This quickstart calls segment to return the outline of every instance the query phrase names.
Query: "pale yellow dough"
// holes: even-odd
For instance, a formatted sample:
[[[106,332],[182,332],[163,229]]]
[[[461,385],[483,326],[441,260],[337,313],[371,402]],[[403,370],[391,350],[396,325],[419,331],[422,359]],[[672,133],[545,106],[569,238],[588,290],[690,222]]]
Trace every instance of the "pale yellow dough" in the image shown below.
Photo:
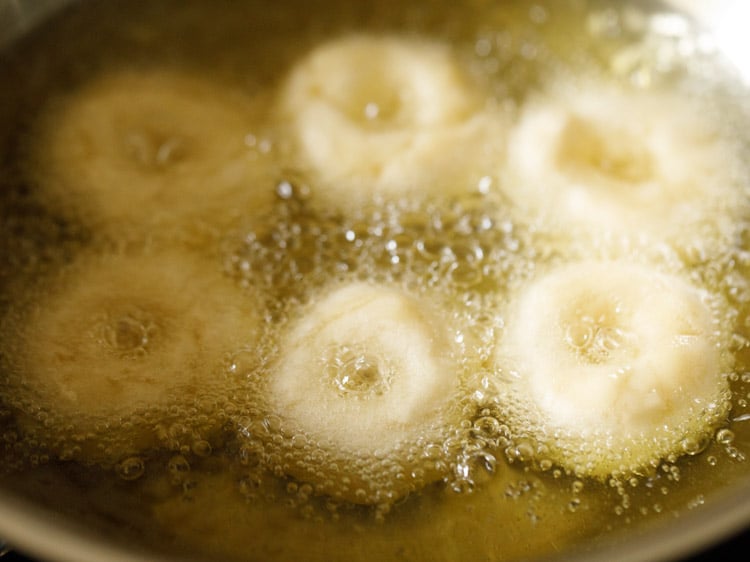
[[[18,386],[30,417],[41,409],[54,424],[40,428],[30,423],[42,435],[58,432],[83,435],[109,428],[98,439],[103,442],[121,437],[118,452],[157,442],[156,428],[146,425],[141,416],[150,411],[163,411],[167,420],[169,408],[209,404],[229,388],[225,371],[229,354],[242,347],[256,345],[262,329],[263,305],[260,295],[235,287],[212,263],[186,256],[162,253],[154,255],[90,257],[80,259],[53,281],[38,305],[28,312],[16,338],[18,350],[9,383]],[[122,423],[138,413],[140,419],[126,426]],[[184,416],[182,423],[189,425],[194,421]]]
[[[257,212],[271,201],[274,186],[262,182],[257,163],[245,140],[259,120],[253,99],[243,93],[202,80],[197,76],[170,71],[122,71],[103,72],[47,108],[40,118],[38,140],[32,160],[32,169],[43,196],[100,226],[120,226],[123,222],[141,224],[181,220],[202,215],[220,217],[242,207],[245,213]]]
[[[545,227],[587,229],[632,237],[647,236],[662,238],[678,235],[685,239],[707,235],[706,225],[716,232],[736,212],[742,198],[732,164],[737,159],[731,145],[705,114],[699,103],[666,92],[631,90],[582,78],[580,82],[554,84],[548,92],[531,97],[522,109],[518,122],[509,136],[507,168],[504,174],[503,188],[517,206],[542,218]]]
[[[511,421],[518,431],[530,434],[548,449],[548,457],[576,473],[600,476],[647,467],[671,454],[681,454],[683,439],[697,441],[709,435],[726,413],[728,386],[725,376],[732,365],[712,297],[680,277],[655,271],[643,265],[608,261],[568,264],[538,277],[512,301],[505,319],[506,329],[494,356],[516,419]]]
[[[458,387],[460,371],[449,327],[421,301],[399,290],[356,282],[337,289],[321,298],[283,338],[282,349],[286,350],[270,375],[267,391],[269,402],[290,435],[300,434],[330,457],[330,462],[305,468],[290,462],[289,472],[303,480],[314,478],[318,470],[336,483],[337,493],[344,499],[357,503],[370,503],[394,498],[378,495],[377,483],[384,479],[384,489],[397,496],[406,494],[416,485],[410,471],[425,464],[424,459],[403,458],[404,453],[421,438],[428,440],[440,431],[448,406]],[[366,473],[386,457],[393,457],[394,465],[401,467],[403,480],[398,481],[395,474]],[[340,490],[342,476],[353,482],[348,489]],[[437,478],[437,473],[423,476],[428,480]]]
[[[486,110],[478,93],[447,46],[425,40],[392,36],[354,35],[336,39],[320,45],[291,69],[280,94],[280,115],[289,123],[291,136],[302,166],[312,172],[314,188],[323,200],[341,205],[370,199],[375,196],[391,198],[407,194],[425,194],[466,192],[476,188],[476,182],[502,154],[507,127],[499,112]]]

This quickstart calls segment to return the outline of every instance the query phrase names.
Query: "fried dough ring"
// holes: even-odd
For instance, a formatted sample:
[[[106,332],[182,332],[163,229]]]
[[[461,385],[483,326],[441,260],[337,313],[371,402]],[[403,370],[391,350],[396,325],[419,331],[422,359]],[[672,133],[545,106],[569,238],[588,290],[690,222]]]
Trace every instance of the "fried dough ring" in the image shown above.
[[[569,264],[554,270],[532,282],[514,300],[505,319],[506,329],[494,357],[503,374],[515,428],[543,444],[550,458],[576,473],[604,478],[613,473],[626,473],[648,468],[671,454],[680,454],[684,439],[698,441],[710,435],[727,414],[728,384],[726,377],[732,362],[719,325],[714,298],[677,275],[662,273],[640,264],[604,261]]]
[[[303,168],[311,170],[320,198],[337,206],[369,200],[376,196],[391,198],[406,194],[466,192],[476,188],[476,182],[503,150],[506,126],[498,114],[482,109],[479,97],[450,51],[441,45],[424,40],[387,36],[354,35],[336,39],[321,45],[294,66],[282,88],[279,114],[290,126],[292,139]]]
[[[269,204],[273,195],[273,184],[266,184],[245,140],[259,120],[252,99],[240,92],[207,83],[194,76],[173,71],[124,71],[100,74],[52,106],[40,118],[38,140],[32,159],[32,172],[41,190],[41,196],[99,226],[160,223],[213,214],[219,217],[244,204],[249,211]]]
[[[434,462],[420,453],[430,441],[437,443],[452,419],[451,402],[457,390],[460,374],[455,349],[445,325],[424,303],[398,290],[359,282],[338,288],[322,298],[282,338],[284,352],[270,374],[265,391],[272,411],[281,418],[282,432],[289,441],[305,442],[301,448],[289,447],[296,459],[284,465],[284,471],[300,480],[314,483],[321,492],[352,503],[371,504],[392,501],[442,477]]]
[[[239,289],[210,264],[188,255],[161,254],[136,256],[112,255],[81,258],[44,289],[39,303],[25,314],[20,332],[15,337],[16,350],[9,383],[18,387],[19,409],[28,418],[27,430],[33,430],[42,438],[69,444],[72,432],[92,442],[112,443],[115,457],[159,444],[158,423],[149,421],[152,412],[161,411],[165,420],[172,418],[170,408],[208,408],[227,391],[228,378],[224,374],[228,354],[241,347],[254,345],[262,330],[262,304],[259,295]],[[100,459],[103,446],[91,446],[82,453]],[[194,420],[182,419],[180,423],[189,427]]]

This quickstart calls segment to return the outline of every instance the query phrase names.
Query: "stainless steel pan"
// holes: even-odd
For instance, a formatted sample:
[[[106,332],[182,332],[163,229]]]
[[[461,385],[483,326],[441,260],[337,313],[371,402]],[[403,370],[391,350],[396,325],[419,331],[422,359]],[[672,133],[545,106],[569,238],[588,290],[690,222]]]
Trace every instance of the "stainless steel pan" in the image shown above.
[[[745,531],[750,532],[750,466],[746,477],[734,482],[727,482],[725,489],[700,509],[654,525],[636,536],[615,539],[586,554],[562,555],[555,561],[600,562],[615,560],[619,562],[638,562],[679,559],[691,555]],[[75,562],[135,562],[160,559],[153,553],[145,553],[132,544],[117,541],[92,531],[86,524],[70,520],[61,514],[43,508],[19,497],[10,489],[0,489],[0,538],[25,553],[42,559]],[[714,33],[717,43],[750,81],[750,35],[746,30],[750,7],[744,0],[675,0],[671,3],[688,12]],[[21,36],[70,0],[0,0],[0,47]],[[0,77],[0,88],[13,87]]]

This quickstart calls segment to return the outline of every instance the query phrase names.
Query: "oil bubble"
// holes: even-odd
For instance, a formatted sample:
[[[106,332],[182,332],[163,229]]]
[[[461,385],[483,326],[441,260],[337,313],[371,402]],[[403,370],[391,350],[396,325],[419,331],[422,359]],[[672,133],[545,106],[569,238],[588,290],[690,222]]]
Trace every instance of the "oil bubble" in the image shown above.
[[[136,480],[143,476],[146,468],[144,459],[137,457],[130,457],[125,459],[116,465],[115,469],[118,476],[122,479],[128,481]]]

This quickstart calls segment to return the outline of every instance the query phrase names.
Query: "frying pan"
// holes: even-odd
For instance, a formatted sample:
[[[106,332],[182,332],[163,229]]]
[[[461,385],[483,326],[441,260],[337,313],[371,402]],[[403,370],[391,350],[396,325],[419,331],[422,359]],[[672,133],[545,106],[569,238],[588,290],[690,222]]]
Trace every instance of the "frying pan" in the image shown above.
[[[750,528],[750,468],[746,475],[732,482],[708,499],[703,507],[683,514],[678,519],[656,520],[646,529],[631,536],[617,536],[583,552],[565,553],[550,559],[556,562],[601,562],[615,560],[619,562],[636,562],[676,560],[704,550]],[[147,559],[156,562],[169,560],[128,541],[101,535],[84,522],[72,520],[63,514],[37,505],[8,489],[0,489],[0,537],[21,551],[44,560],[66,562],[140,562]],[[750,40],[745,25],[750,15],[750,6],[742,0],[674,0],[671,4],[688,13],[711,33],[719,47],[738,70],[743,79],[750,80]],[[0,0],[0,48],[25,34],[72,0]]]

